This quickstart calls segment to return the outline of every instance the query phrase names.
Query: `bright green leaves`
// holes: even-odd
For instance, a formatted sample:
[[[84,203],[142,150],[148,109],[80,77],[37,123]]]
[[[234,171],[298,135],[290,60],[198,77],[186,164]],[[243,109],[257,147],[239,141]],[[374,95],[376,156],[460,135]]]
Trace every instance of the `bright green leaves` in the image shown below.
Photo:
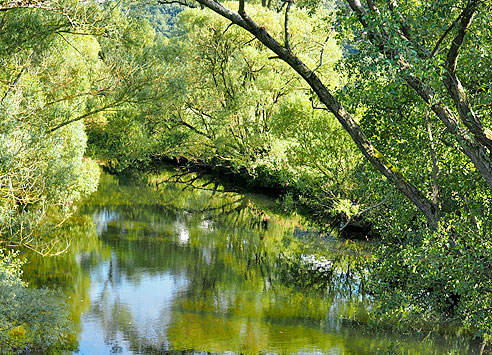
[[[174,98],[173,90],[179,91],[186,90],[182,80],[170,77],[167,57],[175,59],[177,52],[163,35],[157,34],[148,21],[125,15],[119,7],[112,12],[111,22],[114,37],[98,39],[102,49],[99,54],[103,76],[98,85],[99,94],[93,98],[89,112],[94,112],[88,120],[89,146],[89,155],[102,160],[119,170],[129,166],[143,166],[149,162],[151,156],[163,155],[175,145],[176,134],[168,132],[168,122],[161,117],[170,109]],[[173,136],[171,145],[164,137],[169,134]],[[138,13],[136,9],[132,12]]]
[[[491,245],[483,235],[477,234],[466,226],[466,219],[456,219],[450,226],[442,226],[438,231],[418,233],[410,231],[400,233],[399,238],[401,243],[394,244],[379,248],[377,262],[374,266],[370,289],[378,295],[379,308],[377,313],[402,326],[411,326],[428,328],[451,319],[462,321],[474,335],[487,338],[492,331],[488,308],[489,310],[492,304],[490,284],[490,261]]]
[[[19,286],[23,287],[27,285],[21,281],[22,271],[21,269],[23,262],[17,258],[18,253],[13,251],[9,252],[4,252],[6,251],[0,249],[0,286]]]
[[[21,267],[23,263],[16,258],[17,253],[0,250],[0,351],[3,355],[16,353],[19,348],[23,348],[44,353],[56,346],[63,346],[66,340],[65,336],[69,333],[71,329],[67,316],[67,312],[61,299],[51,291],[37,289],[28,289],[21,279],[22,272]]]
[[[83,158],[87,139],[83,122],[76,118],[85,114],[87,107],[87,98],[94,93],[93,80],[100,72],[98,53],[100,49],[98,41],[86,32],[82,24],[75,35],[67,16],[74,15],[67,10],[66,17],[54,11],[12,10],[5,13],[1,36],[0,54],[3,65],[0,74],[2,81],[0,88],[1,105],[0,144],[0,240],[4,243],[29,246],[43,253],[57,252],[53,247],[56,242],[40,236],[62,221],[70,211],[72,203],[81,197],[94,191],[98,181],[98,169],[95,164]],[[69,9],[83,17],[79,20],[92,20],[74,4],[63,3],[58,6],[75,6]],[[50,224],[45,220],[47,215],[54,217]]]
[[[298,93],[287,98],[280,103],[279,112],[275,116],[274,127],[281,136],[285,137],[291,142],[288,146],[287,153],[290,164],[299,172],[308,173],[314,178],[321,179],[326,189],[331,190],[331,194],[345,196],[353,180],[349,177],[352,171],[360,161],[361,157],[347,133],[341,130],[337,121],[324,110],[312,108],[313,99]]]

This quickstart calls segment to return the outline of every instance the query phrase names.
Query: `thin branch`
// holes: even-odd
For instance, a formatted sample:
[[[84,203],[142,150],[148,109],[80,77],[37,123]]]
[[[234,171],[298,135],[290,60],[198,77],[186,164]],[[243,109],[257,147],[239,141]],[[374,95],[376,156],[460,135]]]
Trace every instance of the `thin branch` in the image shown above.
[[[208,134],[201,131],[194,127],[188,123],[187,122],[174,119],[173,118],[172,122],[177,124],[178,125],[184,126],[188,128],[194,132],[207,138],[211,139],[211,138]]]
[[[369,207],[351,216],[348,220],[339,230],[339,232],[341,232],[349,225],[352,220],[371,210],[376,208],[380,206],[386,202],[389,198],[393,192],[393,190],[389,192],[385,198],[376,204]]]
[[[4,6],[0,7],[0,12],[4,12],[9,11],[15,9],[20,9],[18,8],[25,9],[37,9],[41,7],[37,4],[19,5],[15,4],[17,5],[9,6]]]
[[[56,33],[73,49],[82,56],[84,55],[77,49],[79,48],[77,48],[60,33],[62,33],[61,31]]]
[[[321,50],[320,53],[320,58],[318,66],[314,69],[312,71],[313,73],[319,69],[322,66],[323,62],[323,57],[325,48],[328,41],[334,29],[332,28],[328,35],[327,36],[325,40]]]
[[[22,2],[16,3],[10,3],[10,6],[4,6],[0,7],[0,12],[4,12],[9,11],[15,9],[27,9],[40,10],[57,13],[65,17],[69,22],[72,27],[77,27],[79,24],[76,23],[67,12],[66,9],[61,9],[52,7],[44,6],[42,2],[33,1],[35,2],[23,4]]]
[[[225,30],[224,30],[222,34],[224,35],[228,30],[228,29],[234,25],[232,22],[230,23],[229,23]]]
[[[47,103],[46,102],[45,106],[55,105],[54,104],[64,101],[66,101],[82,97],[91,95],[92,96],[99,96],[104,95],[109,92],[110,88],[109,87],[101,89],[87,92],[84,92],[71,95],[66,96]]]
[[[245,46],[249,44],[258,38],[254,37],[250,40],[249,40],[242,45]],[[232,22],[231,25],[233,24]]]
[[[455,19],[451,24],[445,31],[441,36],[434,47],[434,48],[430,55],[430,58],[434,57],[438,50],[441,44],[446,37],[451,31],[458,22],[460,18],[461,17],[459,17]]]
[[[238,12],[242,17],[242,14],[245,14],[245,7],[244,0],[239,0],[239,7]]]
[[[330,111],[325,107],[321,107],[315,106],[314,99],[313,97],[309,97],[311,98],[309,99],[311,103],[312,108],[316,110],[321,110]]]
[[[188,3],[184,1],[176,0],[159,0],[158,3],[160,4],[167,5],[174,4],[178,4],[186,7],[193,8],[198,8],[194,4]]]
[[[283,1],[281,6],[278,8],[277,7],[277,12],[280,13],[283,9],[284,7],[287,3],[287,1]]]
[[[285,47],[290,53],[291,51],[290,41],[289,22],[289,17],[290,9],[292,5],[292,0],[287,0],[287,6],[285,12],[285,22],[284,26],[285,36]]]
[[[51,133],[65,126],[88,117],[97,113],[102,112],[110,108],[115,107],[124,102],[114,102],[112,103],[104,106],[98,109],[89,112],[72,119],[63,122],[50,129],[46,132]]]
[[[4,101],[10,93],[14,90],[21,78],[27,68],[29,63],[30,63],[30,59],[29,57],[28,63],[25,64],[21,69],[13,83],[8,88],[0,101],[0,104],[3,104]]]
[[[188,128],[194,132],[205,137],[209,139],[213,138],[207,133],[201,131],[197,128],[188,123],[179,117],[173,114],[173,118],[171,121],[176,124],[184,126]],[[193,112],[195,114],[201,116],[201,115],[205,115],[204,113],[195,111],[193,107],[189,107]]]
[[[458,55],[464,40],[467,31],[471,23],[473,17],[478,6],[481,1],[479,0],[471,0],[469,4],[463,11],[459,17],[461,20],[460,27],[458,33],[452,42],[448,54],[446,63],[446,67],[448,71],[453,72],[455,71],[457,62]]]

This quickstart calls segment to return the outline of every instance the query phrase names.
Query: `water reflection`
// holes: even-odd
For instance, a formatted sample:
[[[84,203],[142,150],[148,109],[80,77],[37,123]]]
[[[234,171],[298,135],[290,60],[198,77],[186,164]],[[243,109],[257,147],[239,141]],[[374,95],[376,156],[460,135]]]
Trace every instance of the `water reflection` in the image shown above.
[[[73,227],[74,246],[69,253],[57,258],[43,259],[30,256],[31,262],[26,274],[35,285],[45,284],[63,289],[71,305],[74,323],[80,324],[79,354],[149,354],[202,352],[255,354],[264,353],[389,354],[392,348],[398,353],[413,354],[444,354],[454,350],[458,353],[471,354],[475,349],[458,337],[444,337],[422,340],[417,337],[374,333],[365,326],[370,302],[362,291],[366,264],[371,259],[366,245],[349,242],[342,243],[312,235],[299,234],[300,217],[279,215],[268,200],[219,191],[184,190],[174,184],[160,184],[157,188],[104,175],[98,192],[83,205]]]

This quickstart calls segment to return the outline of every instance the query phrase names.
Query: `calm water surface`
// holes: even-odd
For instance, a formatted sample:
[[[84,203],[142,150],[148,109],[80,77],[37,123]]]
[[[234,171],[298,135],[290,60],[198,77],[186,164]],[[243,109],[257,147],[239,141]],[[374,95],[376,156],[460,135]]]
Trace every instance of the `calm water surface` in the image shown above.
[[[201,190],[183,189],[183,185],[155,184],[159,179],[153,178],[154,187],[149,187],[147,179],[132,179],[103,175],[99,191],[85,202],[66,230],[72,244],[68,252],[56,258],[40,258],[30,254],[25,274],[32,286],[45,286],[62,289],[71,308],[71,316],[78,333],[73,343],[78,344],[78,354],[143,354],[234,353],[363,354],[477,354],[477,347],[456,336],[429,337],[373,332],[365,324],[370,301],[363,294],[364,265],[371,258],[366,245],[310,236],[297,216],[287,216],[276,213],[273,203],[263,198],[216,191],[210,185]]]

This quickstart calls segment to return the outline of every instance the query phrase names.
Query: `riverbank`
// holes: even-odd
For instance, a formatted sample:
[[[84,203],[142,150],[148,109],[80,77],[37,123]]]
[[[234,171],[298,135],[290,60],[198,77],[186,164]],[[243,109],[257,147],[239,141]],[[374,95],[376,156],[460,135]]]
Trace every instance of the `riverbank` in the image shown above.
[[[253,170],[244,167],[238,168],[220,164],[216,165],[199,162],[191,162],[183,158],[159,158],[146,165],[119,171],[117,166],[113,166],[109,163],[100,161],[100,165],[107,171],[111,173],[121,173],[135,169],[142,172],[158,173],[164,169],[172,169],[177,172],[169,179],[186,184],[193,183],[194,178],[204,178],[214,183],[220,184],[231,191],[240,192],[260,193],[275,199],[280,209],[298,213],[317,226],[317,228],[345,239],[353,239],[368,240],[378,236],[372,231],[370,222],[363,220],[364,216],[356,216],[356,213],[348,214],[349,210],[358,210],[350,206],[344,209],[339,207],[340,201],[323,189],[319,182],[308,175],[298,176],[286,169],[263,166],[257,167]],[[344,203],[350,205],[349,201],[344,198]]]

